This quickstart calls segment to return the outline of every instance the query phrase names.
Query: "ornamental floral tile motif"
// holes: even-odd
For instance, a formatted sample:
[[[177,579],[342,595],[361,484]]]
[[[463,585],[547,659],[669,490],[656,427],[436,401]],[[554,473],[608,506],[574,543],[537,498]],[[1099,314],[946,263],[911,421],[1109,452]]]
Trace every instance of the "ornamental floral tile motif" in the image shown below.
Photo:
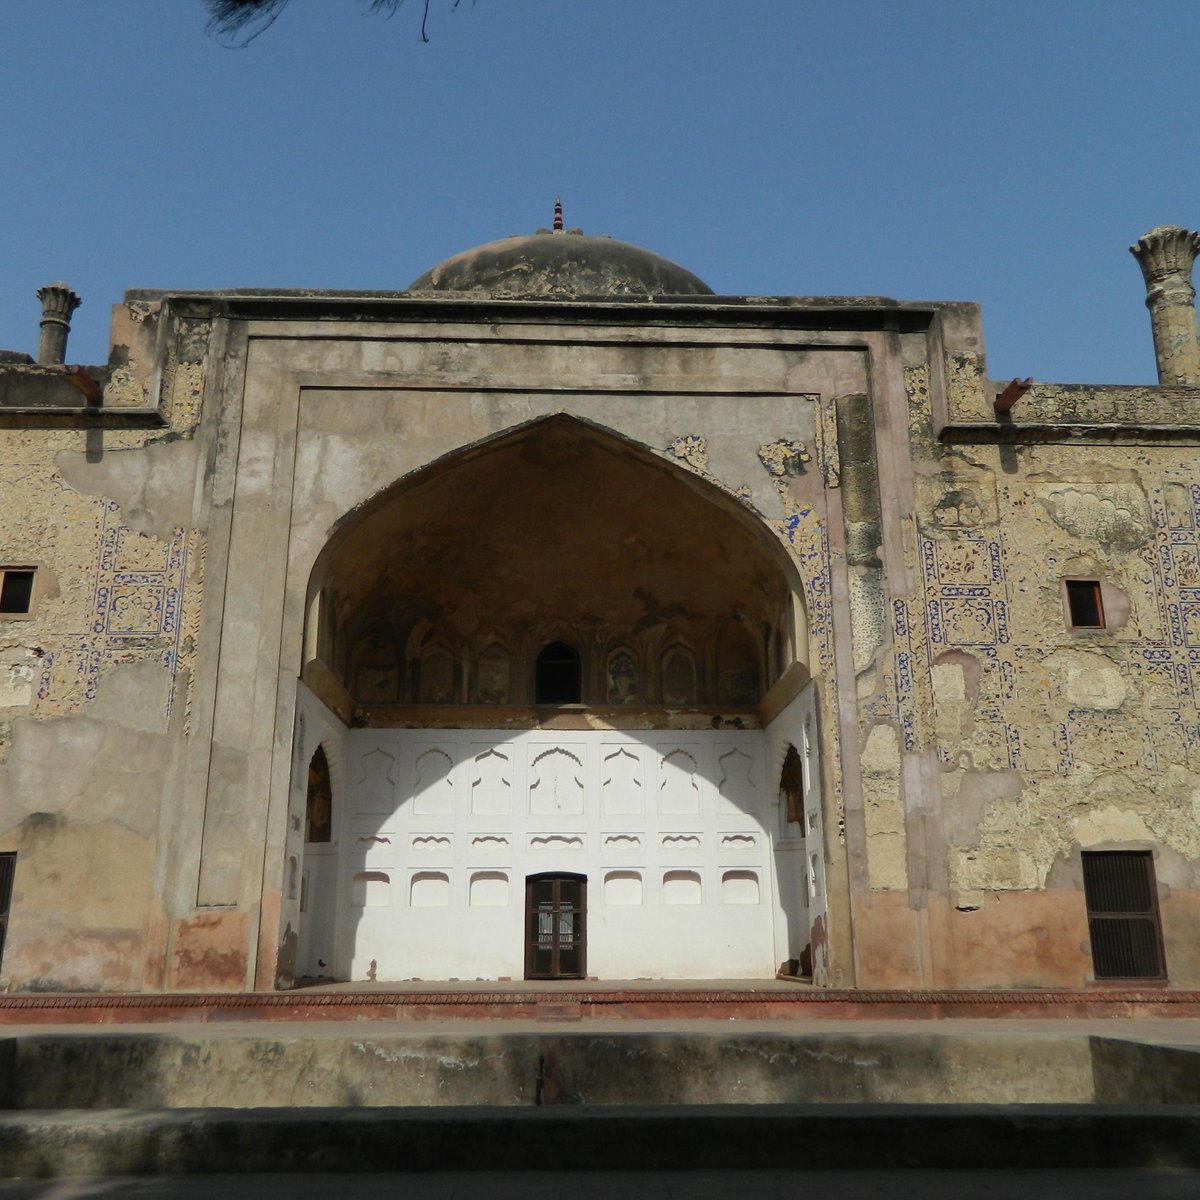
[[[940,656],[957,651],[969,653],[981,669],[974,717],[977,733],[972,748],[991,762],[1004,761],[1009,767],[1039,772],[1072,770],[1078,755],[1099,768],[1157,770],[1172,762],[1200,766],[1200,485],[1169,485],[1151,492],[1154,538],[1138,555],[1149,571],[1158,612],[1143,613],[1142,629],[1162,634],[1104,642],[1103,650],[1137,689],[1147,720],[1135,734],[1128,709],[1117,713],[1063,706],[1045,692],[1043,721],[1036,719],[1039,687],[1047,687],[1045,660],[1071,643],[1042,644],[1024,640],[1010,626],[1011,599],[1005,561],[1011,558],[1003,532],[959,531],[954,538],[919,538],[920,596],[892,600],[892,620],[895,711],[906,751],[932,740],[932,725],[923,719],[922,685]],[[1009,708],[1019,694],[1023,705],[1019,722]],[[949,765],[951,752],[941,745],[939,755]]]
[[[45,652],[35,708],[39,715],[73,713],[95,698],[99,676],[109,666],[142,661],[158,661],[174,678],[181,648],[183,593],[190,549],[184,530],[177,528],[165,539],[144,535],[121,523],[119,505],[110,499],[102,504],[99,549],[90,622],[86,628],[66,635]],[[173,686],[167,716],[174,698]]]

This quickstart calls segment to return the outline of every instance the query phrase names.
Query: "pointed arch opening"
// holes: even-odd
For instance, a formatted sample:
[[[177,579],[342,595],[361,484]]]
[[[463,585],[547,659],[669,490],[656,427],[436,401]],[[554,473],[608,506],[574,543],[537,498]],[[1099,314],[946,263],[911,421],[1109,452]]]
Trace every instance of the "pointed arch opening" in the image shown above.
[[[322,627],[306,631],[304,679],[337,693],[338,710],[356,714],[399,706],[586,704],[659,705],[751,709],[806,650],[801,593],[794,566],[776,534],[756,515],[711,482],[608,430],[560,413],[461,450],[397,482],[343,519],[313,568],[306,611]]]

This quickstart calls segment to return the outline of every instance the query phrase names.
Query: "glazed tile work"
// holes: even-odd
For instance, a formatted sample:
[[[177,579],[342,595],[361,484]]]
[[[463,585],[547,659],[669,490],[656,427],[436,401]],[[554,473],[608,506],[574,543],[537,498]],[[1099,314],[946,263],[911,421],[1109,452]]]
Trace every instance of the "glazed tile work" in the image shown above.
[[[141,534],[120,523],[119,507],[113,500],[102,504],[97,561],[93,581],[93,607],[88,627],[64,634],[44,654],[41,678],[36,694],[35,713],[60,715],[77,711],[96,696],[98,678],[107,667],[151,659],[159,663],[175,680],[183,631],[183,595],[188,566],[189,540],[180,527],[166,540]],[[169,717],[176,690],[171,687],[164,716]]]

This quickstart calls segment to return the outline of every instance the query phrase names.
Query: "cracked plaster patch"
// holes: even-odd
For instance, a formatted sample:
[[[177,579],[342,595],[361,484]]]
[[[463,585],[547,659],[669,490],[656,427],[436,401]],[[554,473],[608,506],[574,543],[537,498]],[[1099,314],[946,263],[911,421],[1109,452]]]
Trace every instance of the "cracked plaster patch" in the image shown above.
[[[1113,551],[1127,552],[1140,548],[1153,537],[1153,523],[1147,498],[1140,487],[1132,483],[1062,483],[1035,486],[1034,493],[1052,520],[1067,532],[1080,539],[1097,542]]]
[[[811,462],[811,456],[803,441],[780,440],[775,442],[761,445],[758,450],[758,458],[773,477],[796,476],[804,473],[804,464]]]
[[[697,470],[706,470],[708,465],[707,439],[700,435],[691,434],[677,436],[670,444],[668,448],[675,457],[682,460]]]

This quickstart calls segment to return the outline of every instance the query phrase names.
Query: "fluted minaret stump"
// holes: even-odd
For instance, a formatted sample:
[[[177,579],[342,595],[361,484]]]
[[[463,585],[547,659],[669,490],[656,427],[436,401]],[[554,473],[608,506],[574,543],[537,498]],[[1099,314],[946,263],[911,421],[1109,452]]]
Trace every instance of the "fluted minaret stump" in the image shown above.
[[[1200,249],[1200,234],[1175,226],[1159,226],[1144,234],[1130,250],[1140,265],[1147,289],[1146,302],[1151,316],[1159,383],[1163,385],[1200,385],[1200,353],[1195,306],[1195,290],[1191,282],[1193,263]]]
[[[38,289],[37,296],[43,305],[37,359],[39,365],[55,365],[64,363],[71,316],[83,301],[66,283],[55,282]]]

